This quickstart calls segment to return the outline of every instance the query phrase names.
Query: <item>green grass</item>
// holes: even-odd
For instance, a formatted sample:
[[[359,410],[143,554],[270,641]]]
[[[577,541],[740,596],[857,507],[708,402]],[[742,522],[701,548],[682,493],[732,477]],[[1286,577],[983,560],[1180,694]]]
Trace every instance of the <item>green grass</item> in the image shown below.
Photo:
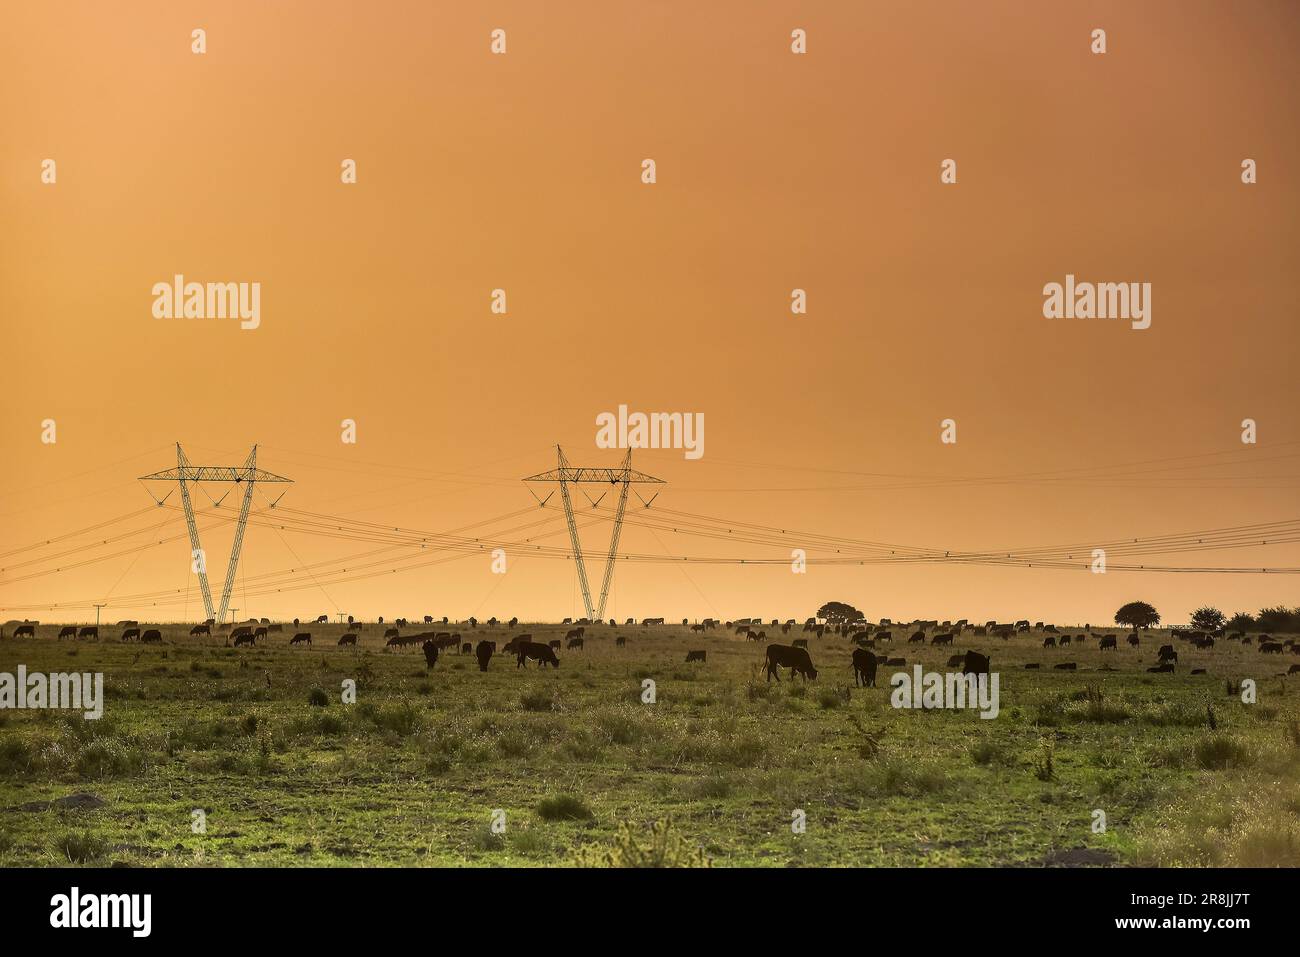
[[[106,715],[98,722],[49,711],[0,711],[0,866],[102,866],[615,865],[644,861],[646,866],[990,865],[1037,864],[1054,853],[1084,847],[1107,851],[1121,863],[1198,866],[1298,863],[1300,845],[1300,695],[1276,659],[1227,642],[1206,653],[1188,648],[1175,676],[1146,674],[1159,634],[1137,650],[1041,649],[1041,635],[1000,640],[962,636],[957,645],[989,653],[1001,678],[1001,714],[987,721],[974,712],[894,710],[886,668],[873,688],[853,688],[847,641],[828,637],[810,642],[819,681],[763,681],[761,647],[715,633],[703,638],[680,629],[589,629],[584,652],[563,653],[561,669],[520,669],[501,655],[481,674],[472,658],[447,653],[428,671],[421,655],[385,653],[369,629],[357,650],[336,648],[338,626],[314,626],[316,647],[289,649],[284,638],[269,646],[236,650],[168,626],[162,646],[91,642],[71,646],[47,639],[0,642],[0,669],[103,671]],[[912,647],[896,653],[941,672],[952,650]],[[1260,702],[1245,706],[1226,683],[1255,678]],[[46,805],[73,795],[95,795],[101,807]],[[685,652],[707,646],[708,663],[684,668]],[[539,642],[563,634],[559,626],[527,625]],[[657,703],[641,704],[642,679],[655,680]],[[1091,814],[1106,811],[1107,832],[1091,833]],[[805,834],[790,831],[795,808],[808,816]],[[191,832],[196,807],[207,812],[206,833]],[[343,681],[356,681],[357,703],[343,704]],[[488,826],[497,809],[506,812],[503,833]],[[1079,672],[1053,671],[1061,660],[1077,661]],[[626,650],[613,647],[619,632],[633,637]]]

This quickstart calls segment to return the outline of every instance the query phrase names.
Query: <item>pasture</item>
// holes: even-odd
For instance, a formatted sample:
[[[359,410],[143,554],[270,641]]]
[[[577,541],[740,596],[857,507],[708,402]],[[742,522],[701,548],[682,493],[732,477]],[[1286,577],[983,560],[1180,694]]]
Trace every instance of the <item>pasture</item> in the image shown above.
[[[818,679],[765,681],[763,644],[809,636],[768,628],[767,643],[746,641],[720,629],[701,635],[679,626],[588,626],[582,651],[558,650],[561,667],[516,669],[515,657],[498,653],[482,674],[473,655],[446,648],[430,670],[419,648],[384,650],[383,626],[367,624],[356,647],[337,647],[341,625],[289,625],[250,647],[226,647],[224,635],[190,638],[188,625],[140,624],[162,630],[161,643],[120,642],[110,626],[95,640],[57,640],[58,625],[40,625],[36,637],[0,640],[0,671],[104,673],[104,716],[90,722],[74,711],[0,710],[0,865],[269,866],[525,866],[591,863],[606,849],[636,847],[672,862],[697,847],[714,866],[1300,865],[1300,675],[1281,676],[1299,657],[1223,640],[1203,651],[1153,630],[1133,649],[1118,628],[1119,648],[1101,652],[1096,639],[1064,648],[1043,648],[1041,631],[1001,638],[960,634],[951,648],[907,643],[905,625],[885,652],[942,672],[953,652],[982,651],[1000,677],[1000,714],[986,721],[974,710],[901,710],[890,706],[889,667],[881,667],[875,688],[855,688],[847,638],[828,635],[808,640]],[[541,642],[564,637],[567,625],[524,624],[511,629],[435,626],[499,644],[525,631]],[[1181,658],[1174,674],[1148,674],[1160,645],[1173,642]],[[1258,682],[1256,704],[1227,689],[1246,677]],[[314,644],[289,647],[295,630],[312,632]],[[346,680],[356,681],[356,703],[341,701]],[[655,702],[643,703],[645,679],[654,681]],[[803,834],[792,830],[796,810],[805,813]],[[707,651],[705,662],[685,662],[695,648]]]

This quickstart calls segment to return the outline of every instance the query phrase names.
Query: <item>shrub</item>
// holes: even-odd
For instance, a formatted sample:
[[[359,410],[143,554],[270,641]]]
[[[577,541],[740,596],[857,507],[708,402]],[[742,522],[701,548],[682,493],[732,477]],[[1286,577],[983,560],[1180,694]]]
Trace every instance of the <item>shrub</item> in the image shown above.
[[[543,820],[551,821],[572,820],[589,820],[594,816],[591,810],[581,798],[573,794],[563,793],[544,798],[538,805],[537,812]]]
[[[538,688],[520,694],[520,704],[525,711],[536,712],[548,712],[553,709],[554,697],[550,690]]]
[[[318,707],[324,707],[328,705],[328,697],[325,691],[318,687],[313,687],[309,694],[309,704]]]
[[[711,863],[701,848],[692,846],[674,830],[669,821],[661,820],[652,825],[648,843],[640,843],[630,823],[623,823],[612,847],[604,849],[582,848],[575,853],[574,860],[579,867],[656,868],[709,867]]]
[[[1231,767],[1244,767],[1252,763],[1252,756],[1248,748],[1235,738],[1220,734],[1201,739],[1195,745],[1193,751],[1198,767],[1208,770],[1221,770]]]
[[[54,849],[70,862],[76,864],[82,864],[102,857],[108,850],[107,841],[89,831],[68,831],[54,839]]]

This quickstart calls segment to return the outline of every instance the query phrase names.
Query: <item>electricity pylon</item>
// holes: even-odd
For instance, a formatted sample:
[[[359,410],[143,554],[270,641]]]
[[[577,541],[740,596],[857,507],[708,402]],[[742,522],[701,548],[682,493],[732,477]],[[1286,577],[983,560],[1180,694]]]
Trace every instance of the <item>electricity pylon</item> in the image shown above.
[[[178,483],[187,523],[192,552],[208,618],[219,622],[224,620],[234,582],[255,485],[259,483],[292,483],[291,479],[256,468],[257,445],[253,446],[243,465],[239,467],[223,466],[191,466],[178,441],[176,445],[178,467],[142,476],[141,481],[174,481]],[[201,545],[191,500],[189,482],[228,482],[245,487],[218,611],[215,615],[206,569],[206,559]],[[160,507],[164,504],[170,492],[162,500],[154,499]],[[272,509],[282,497],[283,493],[271,505]],[[224,495],[213,504],[219,507]]]
[[[627,453],[621,468],[570,467],[560,445],[557,445],[558,468],[524,478],[523,482],[557,482],[559,486],[569,531],[572,550],[588,619],[594,621],[603,619],[606,604],[612,581],[616,552],[620,537],[629,489],[632,484],[665,484],[663,480],[631,468],[631,449]],[[569,489],[570,484],[584,483],[620,485],[619,495],[598,605],[593,604]],[[603,499],[603,495],[594,502],[587,496],[593,508]],[[647,509],[658,493],[647,502],[641,499]],[[544,507],[548,497],[539,501]]]

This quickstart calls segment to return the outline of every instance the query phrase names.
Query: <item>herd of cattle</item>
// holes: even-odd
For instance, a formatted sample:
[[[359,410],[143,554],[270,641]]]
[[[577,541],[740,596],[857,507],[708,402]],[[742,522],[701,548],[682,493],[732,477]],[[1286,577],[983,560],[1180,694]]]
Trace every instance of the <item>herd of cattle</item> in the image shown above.
[[[945,648],[969,631],[970,637],[1010,639],[1014,635],[1042,632],[1042,649],[1085,647],[1092,641],[1100,651],[1117,651],[1121,637],[1114,633],[1097,634],[1088,626],[1072,634],[1051,624],[1023,620],[1003,625],[991,620],[981,627],[961,621],[918,620],[899,626],[884,618],[881,622],[828,623],[806,619],[801,630],[814,639],[839,636],[852,643],[852,666],[858,686],[874,686],[878,667],[906,666],[906,658],[879,653],[880,646],[900,641]],[[534,660],[539,668],[559,667],[558,650],[583,651],[591,621],[565,619],[563,625],[572,625],[563,638],[540,642],[530,633],[519,634],[498,646],[497,640],[466,641],[460,632],[428,630],[402,634],[411,624],[399,617],[382,631],[385,650],[421,649],[431,669],[442,652],[475,655],[481,671],[486,671],[494,654],[514,655],[517,669]],[[1212,651],[1218,642],[1237,642],[1244,646],[1256,645],[1260,654],[1300,654],[1300,641],[1234,632],[1211,633],[1174,628],[1169,636],[1202,651]],[[818,677],[809,652],[809,637],[801,637],[788,644],[769,644],[765,649],[764,666],[768,681],[779,680],[781,668],[806,680]],[[234,648],[256,646],[285,631],[285,624],[253,618],[241,625],[206,622],[192,626],[189,633],[193,638],[223,633]],[[724,629],[747,641],[766,642],[768,628],[786,635],[797,625],[795,620],[738,619],[726,622],[711,618],[692,624],[685,619],[681,624],[695,634]],[[161,643],[163,639],[160,628],[142,628],[137,620],[117,621],[121,642]],[[970,674],[989,673],[989,657],[972,649],[947,658],[947,666]],[[1150,673],[1173,673],[1180,657],[1173,644],[1162,644],[1156,652],[1156,664],[1146,669]],[[57,639],[99,639],[100,626],[59,626]],[[366,625],[349,617],[345,631],[336,641],[338,647],[356,647]],[[39,622],[9,622],[0,629],[0,639],[10,627],[14,638],[35,637]],[[479,621],[472,617],[463,624],[470,630],[517,627],[518,619]],[[313,632],[296,630],[302,623],[296,618],[288,646],[313,645]],[[685,662],[707,662],[707,649],[689,649]],[[1127,646],[1140,649],[1144,638],[1137,630],[1122,637]],[[1077,671],[1078,662],[1064,660],[1053,665],[1056,670]],[[664,618],[649,618],[639,623],[644,627],[664,625]],[[627,636],[616,635],[615,648],[626,648]],[[1300,673],[1300,664],[1292,664],[1286,674]],[[1032,661],[1023,667],[1034,671],[1043,665]],[[314,624],[328,624],[328,616],[320,615]],[[1194,668],[1190,674],[1205,674],[1206,668]],[[434,624],[433,616],[424,616],[424,624]],[[607,626],[618,628],[612,618]],[[604,620],[593,624],[604,628]]]

